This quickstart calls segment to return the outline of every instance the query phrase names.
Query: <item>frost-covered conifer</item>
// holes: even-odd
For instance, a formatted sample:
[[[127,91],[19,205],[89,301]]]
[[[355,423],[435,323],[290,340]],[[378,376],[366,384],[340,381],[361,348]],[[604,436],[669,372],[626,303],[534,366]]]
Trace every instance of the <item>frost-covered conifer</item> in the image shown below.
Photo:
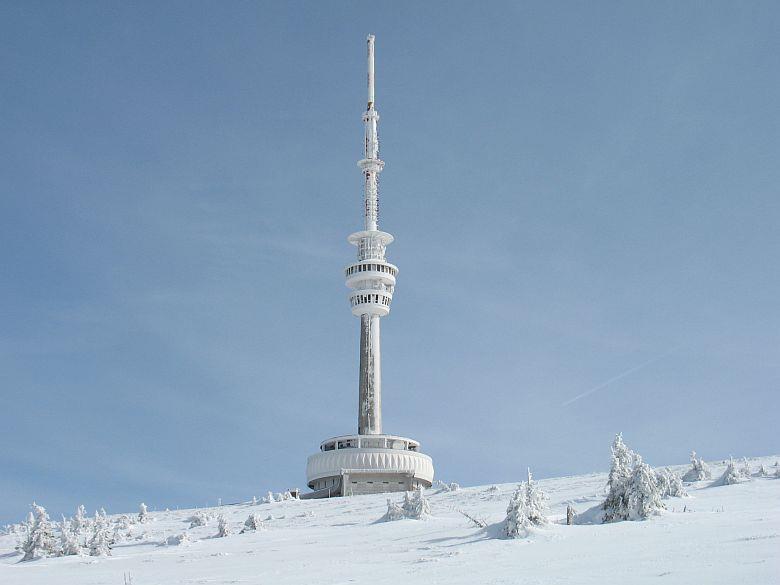
[[[429,500],[424,495],[422,486],[418,486],[414,491],[405,493],[404,502],[402,506],[405,517],[413,519],[427,519],[431,512]]]
[[[117,520],[114,525],[113,541],[118,542],[124,539],[132,536],[133,528],[133,520],[127,515],[122,515]]]
[[[628,507],[628,520],[643,520],[665,508],[661,500],[661,495],[655,474],[650,466],[643,462],[641,456],[635,453],[635,460],[630,480],[626,483],[626,492]]]
[[[659,488],[660,494],[662,498],[673,497],[687,497],[688,495],[679,476],[667,467],[655,470],[656,480]]]
[[[527,473],[527,481],[520,484],[514,493],[507,508],[507,513],[504,523],[504,535],[509,538],[523,538],[529,535],[533,527],[544,526],[548,521],[545,514],[547,496],[532,479],[530,468]]]
[[[701,458],[697,458],[696,451],[691,451],[691,467],[685,474],[682,479],[684,482],[692,482],[711,479],[711,471],[708,465]]]
[[[59,554],[63,556],[79,555],[83,554],[84,550],[80,533],[75,531],[73,528],[73,521],[67,522],[64,518],[60,525],[60,547]]]
[[[258,500],[256,496],[253,495],[252,497],[252,501],[251,502],[253,506],[258,504]]]
[[[273,503],[276,501],[272,492],[270,491],[269,490],[266,496],[263,500],[264,503]]]
[[[732,485],[740,482],[741,478],[741,475],[737,469],[734,460],[730,459],[723,474],[714,484],[717,486]]]
[[[53,534],[52,525],[46,512],[45,508],[33,502],[33,520],[26,537],[20,548],[24,554],[22,561],[28,561],[43,557],[54,556],[57,552],[57,546]]]
[[[769,475],[762,462],[759,467],[757,474],[758,477],[765,477]]]
[[[263,530],[263,524],[262,520],[258,514],[251,513],[247,519],[244,523],[244,527],[241,531],[241,533],[252,531]]]
[[[629,515],[627,491],[627,483],[631,477],[635,454],[623,443],[622,434],[618,433],[613,441],[611,448],[612,461],[608,479],[608,494],[603,505],[604,511],[604,522],[609,522],[627,519]]]
[[[32,528],[35,522],[35,518],[32,511],[29,511],[25,520],[18,524],[17,528],[13,531],[16,535],[16,541],[15,550],[19,552],[23,552],[23,547]]]
[[[228,537],[231,533],[230,528],[228,522],[221,514],[218,518],[218,531],[216,537]]]
[[[752,472],[750,465],[746,457],[743,457],[742,464],[738,471],[741,476],[748,479],[751,478]]]
[[[106,518],[98,513],[96,513],[92,525],[92,534],[88,543],[90,556],[111,556],[111,546],[113,543],[112,535]]]
[[[140,523],[145,523],[148,519],[148,510],[146,505],[142,502],[139,506],[138,521]]]
[[[84,505],[79,505],[77,509],[76,513],[71,520],[71,528],[74,533],[79,534],[89,526],[89,520],[86,515],[86,511]]]
[[[504,536],[508,538],[523,538],[529,535],[532,529],[532,525],[529,519],[524,496],[519,486],[514,493],[508,505],[503,527]]]
[[[386,514],[382,520],[389,521],[394,521],[404,519],[405,517],[404,509],[398,504],[391,501],[388,497],[387,502],[388,509]]]

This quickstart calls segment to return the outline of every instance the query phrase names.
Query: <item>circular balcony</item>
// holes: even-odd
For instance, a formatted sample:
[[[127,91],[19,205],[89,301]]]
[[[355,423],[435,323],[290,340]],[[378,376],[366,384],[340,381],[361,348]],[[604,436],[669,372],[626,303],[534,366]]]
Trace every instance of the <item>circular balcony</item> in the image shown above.
[[[368,315],[376,315],[383,317],[389,314],[392,298],[392,294],[386,290],[372,289],[361,290],[353,291],[349,296],[352,314],[355,316]]]
[[[370,473],[382,476],[413,476],[417,482],[425,486],[431,486],[435,471],[430,457],[420,452],[420,443],[411,439],[389,435],[349,435],[326,440],[320,446],[321,451],[309,457],[307,463],[307,483],[312,489],[326,478],[339,478],[345,473]]]
[[[346,282],[346,286],[350,288],[358,288],[361,281],[369,281],[380,282],[389,286],[395,286],[398,269],[395,265],[382,261],[372,261],[363,261],[347,266],[344,271]]]

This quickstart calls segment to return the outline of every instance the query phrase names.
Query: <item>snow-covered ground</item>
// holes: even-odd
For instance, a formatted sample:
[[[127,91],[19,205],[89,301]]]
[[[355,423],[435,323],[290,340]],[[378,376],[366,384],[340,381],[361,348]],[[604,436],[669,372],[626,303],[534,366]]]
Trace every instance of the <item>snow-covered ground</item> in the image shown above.
[[[644,583],[727,584],[780,584],[780,478],[757,478],[734,485],[710,487],[710,480],[688,486],[690,497],[665,500],[668,511],[647,521],[568,526],[562,523],[568,503],[581,512],[603,500],[606,473],[541,480],[539,484],[549,495],[551,524],[525,540],[504,540],[496,537],[515,484],[473,487],[450,492],[428,490],[433,517],[427,520],[379,521],[386,511],[387,494],[314,501],[287,501],[270,504],[240,504],[202,510],[210,515],[224,515],[234,534],[217,539],[217,520],[212,518],[207,525],[189,529],[193,509],[150,513],[150,522],[133,526],[133,537],[114,546],[112,557],[59,557],[21,563],[13,535],[0,536],[0,583],[4,585],[123,585],[127,573],[134,585],[215,584],[373,584],[395,583],[498,584],[640,584]],[[265,530],[238,534],[250,513],[257,513],[264,521]],[[762,463],[771,474],[780,456],[749,459],[755,472]],[[460,509],[491,524],[486,530],[476,527],[456,510]],[[188,532],[190,544],[165,545],[167,538]],[[726,465],[712,462],[713,481],[722,473]],[[688,466],[679,466],[672,468],[681,474]],[[401,494],[390,494],[391,499],[401,501]]]

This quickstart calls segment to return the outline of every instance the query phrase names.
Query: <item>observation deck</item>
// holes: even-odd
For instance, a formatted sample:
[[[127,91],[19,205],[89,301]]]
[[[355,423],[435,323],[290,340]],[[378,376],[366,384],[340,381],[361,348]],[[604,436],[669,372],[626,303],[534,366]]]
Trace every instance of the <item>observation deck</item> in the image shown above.
[[[309,498],[389,492],[408,491],[420,487],[431,487],[434,471],[431,457],[420,452],[420,443],[410,438],[392,435],[345,435],[328,439],[320,444],[320,451],[309,457],[307,463],[307,484],[314,491]]]

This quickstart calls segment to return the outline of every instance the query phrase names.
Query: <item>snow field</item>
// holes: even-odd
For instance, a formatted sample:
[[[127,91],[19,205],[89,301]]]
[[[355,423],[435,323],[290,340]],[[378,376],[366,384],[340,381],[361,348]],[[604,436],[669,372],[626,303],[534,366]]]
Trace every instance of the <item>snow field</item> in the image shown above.
[[[387,511],[387,497],[400,504],[403,494],[382,494],[324,500],[227,505],[216,508],[148,513],[149,521],[133,526],[133,537],[114,546],[110,557],[68,556],[21,563],[14,535],[0,535],[0,584],[5,585],[122,585],[128,573],[134,585],[218,584],[223,583],[270,584],[422,583],[551,584],[735,583],[780,584],[780,480],[772,476],[778,456],[748,460],[755,472],[762,463],[771,476],[711,488],[726,469],[726,462],[710,463],[713,478],[685,486],[691,497],[664,499],[667,510],[647,521],[565,526],[567,504],[582,512],[604,500],[607,473],[539,480],[537,485],[549,495],[549,524],[523,539],[499,539],[509,501],[517,487],[515,483],[464,488],[453,491],[427,489],[432,516],[426,520],[380,521]],[[239,534],[252,512],[262,520],[262,527]],[[192,517],[199,511],[209,517],[206,525],[190,527]],[[457,511],[488,521],[488,527],[481,530]],[[217,538],[219,515],[224,518],[231,535]],[[170,538],[187,533],[183,544],[166,544]],[[680,475],[688,471],[688,464],[671,468]]]

